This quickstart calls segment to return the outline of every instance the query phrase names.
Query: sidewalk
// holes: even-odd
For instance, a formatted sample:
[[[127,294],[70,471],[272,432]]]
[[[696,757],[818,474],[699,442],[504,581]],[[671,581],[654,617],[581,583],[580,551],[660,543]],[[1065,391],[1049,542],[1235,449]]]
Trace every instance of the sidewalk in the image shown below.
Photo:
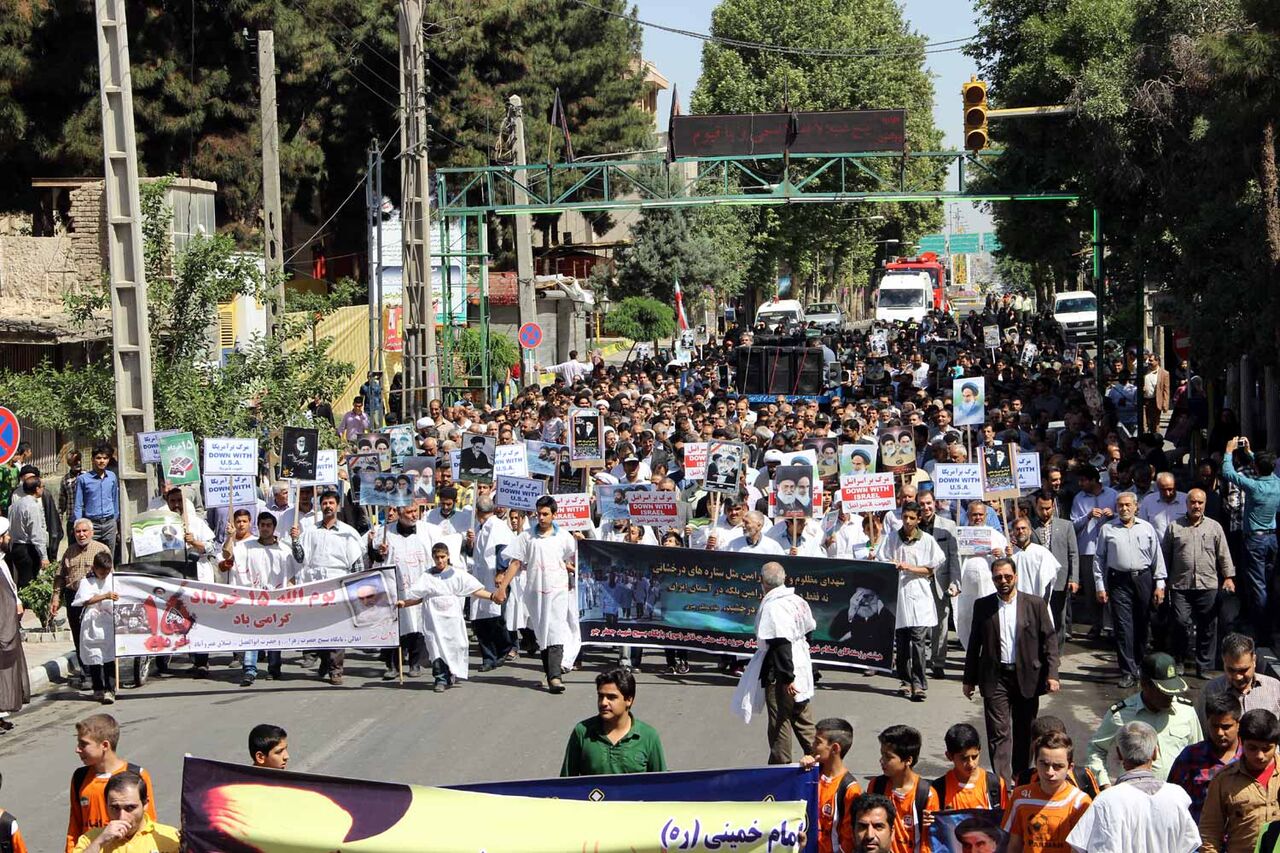
[[[66,683],[75,655],[74,646],[64,620],[59,620],[59,631],[53,634],[39,633],[40,624],[32,612],[28,611],[23,615],[22,626],[25,634],[22,646],[28,669],[28,674],[33,697]]]

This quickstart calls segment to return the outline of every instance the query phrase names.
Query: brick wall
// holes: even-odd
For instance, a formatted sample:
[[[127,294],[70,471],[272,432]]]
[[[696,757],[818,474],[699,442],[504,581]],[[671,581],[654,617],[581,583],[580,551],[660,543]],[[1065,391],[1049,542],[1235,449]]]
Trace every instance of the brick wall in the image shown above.
[[[68,230],[72,241],[72,260],[83,282],[100,282],[106,267],[105,261],[108,252],[103,204],[104,182],[94,182],[73,190],[70,194]]]

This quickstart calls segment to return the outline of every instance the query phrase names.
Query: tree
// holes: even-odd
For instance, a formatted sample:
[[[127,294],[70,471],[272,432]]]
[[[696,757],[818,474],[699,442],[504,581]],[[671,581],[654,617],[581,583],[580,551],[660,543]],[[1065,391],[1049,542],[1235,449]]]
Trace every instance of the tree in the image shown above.
[[[617,277],[620,295],[651,295],[663,301],[672,301],[675,281],[680,282],[690,306],[700,303],[716,304],[740,292],[747,272],[749,239],[742,221],[726,208],[661,208],[642,211],[632,232],[633,244],[621,253]]]
[[[695,113],[774,111],[785,108],[807,110],[907,108],[907,142],[912,151],[938,150],[942,137],[932,124],[933,86],[924,67],[924,40],[909,30],[894,0],[722,0],[713,13],[712,33],[719,37],[812,49],[866,51],[864,56],[831,57],[802,52],[785,54],[708,42],[703,50],[703,70],[691,104]],[[799,205],[782,208],[748,208],[735,212],[748,232],[755,235],[749,275],[755,284],[773,280],[780,262],[787,264],[796,280],[816,280],[827,265],[855,285],[865,280],[875,257],[877,238],[911,238],[940,224],[940,214],[934,204],[904,203],[880,211],[888,220],[872,228],[865,222],[866,209],[853,205]],[[781,181],[781,161],[762,161],[758,166],[765,173]],[[874,189],[874,181],[866,177],[866,190]],[[942,177],[927,182],[940,188]]]
[[[624,299],[605,316],[605,329],[610,334],[641,342],[656,342],[673,334],[676,327],[673,308],[653,298],[637,296],[632,296]]]

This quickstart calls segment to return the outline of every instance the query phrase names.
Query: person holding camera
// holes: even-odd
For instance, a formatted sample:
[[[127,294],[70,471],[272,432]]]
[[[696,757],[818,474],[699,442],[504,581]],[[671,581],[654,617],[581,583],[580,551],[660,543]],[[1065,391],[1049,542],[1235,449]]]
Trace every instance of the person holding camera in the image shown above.
[[[1275,454],[1265,451],[1252,454],[1247,437],[1237,437],[1227,441],[1222,467],[1222,477],[1242,490],[1244,494],[1244,521],[1245,555],[1242,590],[1247,612],[1254,628],[1254,636],[1259,645],[1266,646],[1270,644],[1272,632],[1268,604],[1268,594],[1278,550],[1276,528],[1277,514],[1280,510],[1280,480],[1275,473]],[[1243,462],[1252,462],[1253,475],[1240,472],[1236,466]],[[1237,449],[1243,450],[1239,458],[1235,457]]]

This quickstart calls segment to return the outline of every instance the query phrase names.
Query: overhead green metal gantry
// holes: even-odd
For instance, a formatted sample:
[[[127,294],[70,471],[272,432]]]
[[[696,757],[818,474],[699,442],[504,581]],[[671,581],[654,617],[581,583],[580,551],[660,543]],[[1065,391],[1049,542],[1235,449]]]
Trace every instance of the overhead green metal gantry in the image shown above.
[[[778,205],[804,203],[889,203],[943,201],[1078,201],[1076,193],[1031,188],[999,192],[967,193],[969,178],[973,173],[991,173],[986,162],[1000,153],[993,150],[977,154],[963,151],[805,155],[772,154],[743,157],[683,158],[669,163],[662,158],[436,169],[436,201],[443,216],[492,213],[500,215],[532,214],[713,205]],[[517,205],[514,200],[517,186],[528,192],[529,203]],[[940,189],[954,168],[957,189]]]

